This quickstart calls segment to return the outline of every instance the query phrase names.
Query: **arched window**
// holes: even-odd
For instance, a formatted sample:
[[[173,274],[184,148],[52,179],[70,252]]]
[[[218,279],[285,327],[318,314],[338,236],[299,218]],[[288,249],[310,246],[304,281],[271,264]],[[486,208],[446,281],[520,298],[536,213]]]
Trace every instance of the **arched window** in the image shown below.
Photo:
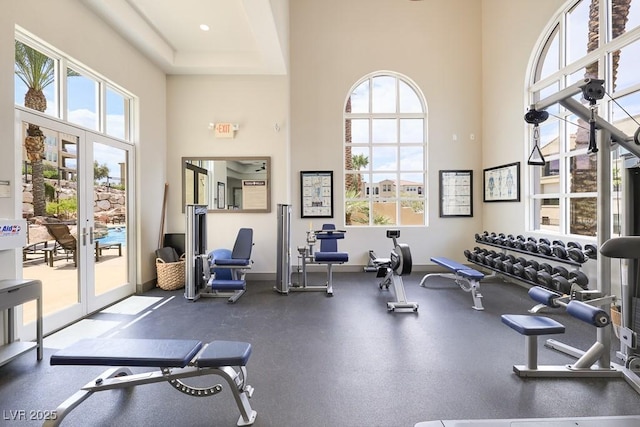
[[[640,0],[570,0],[550,24],[547,35],[535,52],[530,73],[529,100],[532,104],[564,89],[585,78],[604,79],[607,96],[599,102],[597,113],[629,135],[633,135],[638,126],[630,116],[640,121],[640,39]],[[597,225],[597,165],[595,155],[588,154],[589,132],[587,123],[556,103],[547,109],[551,116],[539,128],[539,144],[546,163],[543,167],[530,167],[531,221],[529,229],[568,235],[595,236]],[[612,169],[612,205],[614,233],[620,233],[620,185],[622,162],[619,150],[613,152]],[[534,148],[532,137],[529,152]]]
[[[427,122],[426,103],[421,92],[414,83],[404,76],[391,72],[376,72],[364,77],[354,85],[345,103],[344,114],[345,132],[344,141],[345,222],[347,226],[401,225],[406,226],[426,226],[426,162]]]

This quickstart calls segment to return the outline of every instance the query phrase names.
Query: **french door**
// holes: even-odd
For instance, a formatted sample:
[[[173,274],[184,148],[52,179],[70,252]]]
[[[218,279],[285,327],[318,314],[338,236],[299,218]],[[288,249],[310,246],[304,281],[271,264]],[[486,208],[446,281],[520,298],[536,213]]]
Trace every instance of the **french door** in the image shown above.
[[[130,144],[25,110],[16,108],[16,134],[23,151],[21,180],[23,189],[23,214],[28,220],[27,246],[23,250],[23,278],[40,279],[43,285],[44,333],[54,331],[133,293],[135,289],[135,265],[133,221],[128,221],[134,209],[132,202],[134,151]],[[35,321],[35,302],[23,305],[21,335],[23,339],[29,339],[30,324]]]

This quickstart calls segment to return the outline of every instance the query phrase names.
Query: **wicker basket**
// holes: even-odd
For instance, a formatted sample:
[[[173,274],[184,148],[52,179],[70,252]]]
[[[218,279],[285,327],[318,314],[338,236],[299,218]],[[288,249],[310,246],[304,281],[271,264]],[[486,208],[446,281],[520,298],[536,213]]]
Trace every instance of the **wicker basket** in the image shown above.
[[[164,290],[175,290],[184,287],[185,283],[185,259],[175,262],[166,262],[159,258],[156,258],[157,280],[157,286]]]

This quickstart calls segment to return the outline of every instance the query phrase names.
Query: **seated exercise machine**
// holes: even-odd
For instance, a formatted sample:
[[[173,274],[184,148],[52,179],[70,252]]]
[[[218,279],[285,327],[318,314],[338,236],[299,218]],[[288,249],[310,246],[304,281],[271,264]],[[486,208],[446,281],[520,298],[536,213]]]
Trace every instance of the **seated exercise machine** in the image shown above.
[[[414,312],[418,311],[419,305],[414,302],[407,302],[402,276],[410,274],[412,269],[412,259],[409,245],[397,242],[397,238],[400,237],[400,230],[386,230],[386,237],[393,239],[393,248],[389,258],[376,258],[372,259],[373,264],[377,269],[377,273],[376,277],[383,278],[379,285],[380,290],[384,288],[388,289],[392,283],[396,299],[387,303],[387,311],[394,311],[397,309],[410,309]]]
[[[182,379],[212,375],[220,376],[226,381],[233,395],[240,414],[237,426],[253,425],[257,414],[251,407],[249,400],[253,393],[253,387],[247,384],[247,374],[246,365],[253,349],[250,343],[235,341],[215,341],[205,344],[197,340],[175,339],[84,339],[52,355],[50,361],[51,365],[114,366],[88,383],[77,392],[58,406],[51,418],[44,423],[45,427],[58,426],[70,412],[93,394],[100,391],[129,388],[134,386],[162,382],[167,382],[178,391],[194,397],[208,397],[219,393],[224,389],[220,383],[208,387],[192,386],[185,383]],[[157,371],[135,374],[127,367],[158,367]],[[90,421],[86,419],[85,425],[91,425]]]
[[[426,282],[429,277],[436,276],[444,277],[453,279],[465,292],[470,292],[473,300],[473,304],[472,308],[479,311],[484,310],[482,303],[482,295],[479,290],[480,286],[480,281],[484,279],[485,275],[481,272],[464,265],[445,257],[431,257],[431,261],[451,271],[451,273],[431,273],[424,276],[419,285],[426,288]]]
[[[185,210],[186,216],[185,259],[185,298],[190,301],[194,301],[202,297],[229,297],[228,302],[232,303],[242,296],[246,290],[245,274],[247,270],[251,268],[251,255],[253,244],[253,230],[249,228],[240,228],[232,251],[224,250],[215,250],[207,254],[206,243],[207,239],[206,226],[207,205],[187,205]]]
[[[201,295],[211,297],[228,297],[228,303],[234,303],[246,292],[246,286],[245,275],[247,270],[251,268],[251,255],[253,244],[253,229],[249,228],[241,228],[237,235],[233,250],[223,249],[216,249],[209,254],[210,276],[207,281],[207,285]]]
[[[342,264],[349,261],[349,253],[338,251],[337,240],[344,239],[346,231],[336,229],[334,224],[329,223],[323,225],[321,230],[307,230],[306,246],[298,247],[298,258],[301,263],[301,283],[291,283],[290,236],[290,205],[278,205],[278,236],[276,284],[274,288],[277,292],[284,294],[297,291],[318,291],[325,292],[329,296],[333,296],[333,265]],[[307,266],[314,265],[327,265],[327,278],[324,285],[308,285]],[[318,241],[320,241],[320,247],[318,251],[313,250]]]
[[[299,257],[302,263],[302,283],[297,285],[293,284],[290,288],[291,291],[326,291],[328,296],[333,296],[333,265],[346,263],[349,258],[348,253],[338,251],[337,242],[338,239],[344,239],[346,231],[336,229],[334,224],[323,224],[322,230],[311,230],[307,232],[307,246],[298,247]],[[308,285],[307,266],[311,264],[323,264],[327,265],[327,279],[324,285]],[[314,252],[314,246],[319,239],[320,245],[319,251]]]

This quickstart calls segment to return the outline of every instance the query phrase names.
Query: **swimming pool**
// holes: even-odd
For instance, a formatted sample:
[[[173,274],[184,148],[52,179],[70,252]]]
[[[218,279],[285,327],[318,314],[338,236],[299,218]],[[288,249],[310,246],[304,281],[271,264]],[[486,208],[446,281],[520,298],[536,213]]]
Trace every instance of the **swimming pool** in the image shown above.
[[[119,243],[123,246],[126,246],[126,237],[127,235],[126,231],[126,227],[122,226],[123,227],[110,227],[106,236],[95,239],[103,243]]]

